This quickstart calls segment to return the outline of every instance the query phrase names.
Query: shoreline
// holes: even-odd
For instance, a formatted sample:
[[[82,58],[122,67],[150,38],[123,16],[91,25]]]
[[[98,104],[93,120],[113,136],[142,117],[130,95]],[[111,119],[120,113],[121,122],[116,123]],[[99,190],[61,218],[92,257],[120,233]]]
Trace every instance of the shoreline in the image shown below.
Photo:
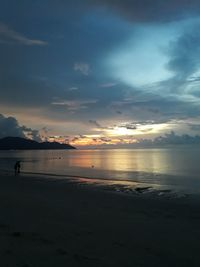
[[[81,185],[90,186],[94,188],[98,188],[103,190],[114,191],[119,193],[130,194],[145,194],[148,196],[159,197],[159,196],[175,198],[179,198],[191,196],[200,196],[200,192],[196,192],[183,189],[179,186],[161,185],[163,184],[150,183],[139,181],[124,180],[114,179],[98,178],[96,177],[94,178],[82,175],[61,174],[47,173],[34,172],[26,171],[21,172],[21,176],[25,176],[29,177],[33,176],[35,177],[39,177],[42,179],[54,179],[58,181],[63,180],[63,181],[76,183]],[[7,170],[0,170],[0,175],[7,175],[12,176],[14,172]]]
[[[1,265],[11,267],[37,267],[92,266],[102,267],[113,266],[118,267],[143,266],[154,267],[181,266],[199,266],[200,262],[199,250],[200,228],[200,217],[199,212],[200,202],[192,198],[176,198],[156,197],[144,194],[126,194],[113,191],[102,190],[98,187],[82,186],[72,181],[61,179],[54,179],[43,176],[39,177],[23,175],[17,176],[0,174],[0,208],[1,212],[0,225],[0,234],[2,242],[0,243]]]

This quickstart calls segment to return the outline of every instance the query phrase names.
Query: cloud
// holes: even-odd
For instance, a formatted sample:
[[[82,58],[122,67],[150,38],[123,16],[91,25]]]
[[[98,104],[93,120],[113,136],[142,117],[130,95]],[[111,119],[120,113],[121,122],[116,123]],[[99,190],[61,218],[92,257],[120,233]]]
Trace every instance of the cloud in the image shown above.
[[[33,113],[25,109],[30,106],[41,110],[41,114],[51,118],[55,117],[66,118],[67,111],[77,109],[81,106],[80,113],[77,117],[73,116],[72,120],[83,120],[79,118],[89,114],[86,120],[90,119],[91,110],[84,108],[84,103],[75,105],[73,101],[78,101],[82,99],[99,99],[100,101],[96,106],[92,105],[92,113],[98,113],[97,117],[108,112],[103,108],[112,100],[120,97],[121,89],[113,87],[109,90],[105,87],[100,89],[98,85],[112,80],[104,76],[106,71],[98,63],[102,58],[106,51],[114,46],[126,36],[126,31],[125,26],[122,27],[108,18],[97,17],[91,13],[86,17],[79,16],[75,24],[66,14],[69,10],[65,11],[65,18],[59,17],[57,13],[52,13],[52,22],[49,23],[49,18],[47,14],[41,14],[41,10],[49,11],[49,6],[47,7],[44,3],[40,3],[41,9],[35,12],[38,5],[33,2],[31,5],[31,14],[29,14],[29,5],[25,3],[17,4],[13,1],[16,7],[20,6],[20,11],[24,10],[24,16],[20,17],[16,24],[11,20],[5,18],[4,21],[10,25],[15,25],[15,31],[22,33],[26,36],[29,31],[30,25],[34,24],[37,16],[37,24],[42,26],[32,28],[31,35],[28,36],[30,40],[34,39],[33,34],[36,36],[44,36],[53,45],[48,45],[43,52],[36,46],[32,47],[20,45],[2,45],[0,53],[1,62],[0,67],[0,104],[6,106],[16,107],[16,111],[23,108],[26,112]],[[71,101],[66,105],[50,105],[54,96]],[[62,40],[53,39],[52,35],[58,34],[58,31],[65,36]],[[7,38],[6,41],[21,44],[23,40],[12,40]],[[69,17],[73,17],[76,12],[76,8],[73,8],[74,13]],[[112,26],[104,27],[111,21]],[[42,80],[37,77],[46,77],[46,80]],[[0,35],[0,41],[2,37],[5,42],[5,36]],[[7,110],[3,109],[2,112],[6,114]],[[78,2],[77,10],[80,7]],[[0,11],[3,14],[3,7]],[[15,97],[12,97],[15,90]],[[55,6],[59,5],[56,1]],[[23,23],[27,21],[27,25]]]
[[[166,1],[154,0],[125,0],[121,1],[117,0],[87,0],[92,5],[98,5],[103,7],[109,11],[117,13],[127,19],[136,22],[153,22],[158,21],[163,22],[175,20],[184,18],[185,16],[189,16],[194,15],[199,13],[200,3],[198,0],[170,0]]]
[[[79,71],[84,75],[88,76],[90,72],[90,65],[87,63],[81,62],[77,62],[79,63],[74,63],[74,69],[75,71]]]
[[[13,66],[9,61],[10,66],[6,66],[3,70],[3,65],[0,61],[0,69],[2,74],[0,77],[0,105],[8,105],[12,107],[21,107],[19,108],[26,107],[43,107],[50,103],[52,96],[56,91],[52,85],[47,84],[43,81],[35,79],[31,79],[29,75],[24,72],[24,76],[21,76],[21,74],[15,75],[12,73],[17,71],[20,72],[20,63],[18,67],[16,62],[13,62]],[[15,97],[13,97],[13,92],[15,92]],[[2,52],[0,54],[2,57]]]
[[[200,22],[197,22],[197,23],[188,29],[183,32],[176,41],[172,42],[170,42],[170,46],[169,51],[170,60],[168,64],[168,68],[175,73],[176,76],[180,79],[189,78],[189,76],[193,74],[193,76],[194,76],[194,72],[200,67],[200,63],[198,58],[197,56],[200,52],[200,36],[199,32]],[[190,81],[198,81],[196,77],[190,77]]]
[[[69,16],[71,20],[75,17],[77,19],[79,18],[84,14],[88,15],[88,9],[90,12],[94,12],[98,10],[105,11],[108,13],[115,13],[129,21],[138,22],[155,22],[157,21],[162,22],[178,20],[185,18],[185,17],[198,15],[200,10],[200,4],[199,0],[169,0],[165,1],[157,0],[96,0],[76,0],[76,6],[73,0],[51,0],[49,6],[44,10],[49,12],[53,15],[58,14],[60,17]]]
[[[197,116],[200,112],[200,106],[194,105],[193,100],[198,100],[199,94],[198,56],[199,52],[199,24],[195,28],[183,21],[172,23],[160,24],[160,22],[173,20],[185,13],[185,7],[189,4],[194,7],[194,1],[173,1],[143,0],[121,1],[91,0],[89,6],[85,6],[87,1],[76,0],[76,6],[72,8],[72,1],[61,0],[57,2],[53,0],[56,8],[62,1],[62,12],[64,16],[60,17],[56,10],[52,8],[50,17],[49,11],[50,7],[40,2],[40,10],[36,13],[37,4],[33,1],[31,10],[29,4],[13,2],[16,7],[20,5],[17,11],[18,20],[4,11],[3,6],[0,14],[6,13],[1,19],[7,24],[0,24],[0,41],[19,45],[1,45],[0,60],[0,103],[3,114],[13,114],[23,123],[23,113],[30,117],[30,127],[36,128],[38,116],[42,128],[42,118],[46,121],[54,134],[70,134],[73,128],[73,133],[94,134],[106,133],[107,125],[120,125],[125,122],[123,127],[134,131],[135,126],[139,132],[141,126],[137,123],[145,123],[151,125],[150,120],[157,122],[179,118]],[[120,49],[124,51],[135,51],[134,56],[138,54],[136,48],[141,46],[141,52],[138,56],[138,61],[130,57],[119,59],[123,66],[123,60],[130,60],[129,72],[125,71],[131,78],[138,77],[139,73],[144,73],[144,68],[139,68],[145,53],[151,53],[149,46],[150,41],[153,48],[156,44],[160,52],[166,55],[168,67],[175,77],[159,84],[140,86],[126,84],[119,76],[114,78],[111,74],[113,69],[105,67],[104,62],[116,51]],[[48,43],[38,40],[44,36],[53,45],[48,45],[43,52],[37,47]],[[161,61],[152,56],[152,60],[143,61],[150,65],[150,69]],[[28,36],[30,25],[35,25],[36,16],[39,27],[31,28],[31,35]],[[159,79],[165,79],[159,69],[155,72]],[[68,125],[68,122],[76,123],[76,127]],[[38,76],[47,78],[43,81],[39,80]],[[57,35],[63,35],[63,39],[57,39]],[[19,9],[25,13],[19,15]],[[142,80],[146,83],[146,74]],[[81,11],[80,4],[85,7]],[[160,45],[160,38],[164,47]],[[188,95],[195,97],[189,99]],[[133,71],[138,68],[138,73]],[[115,59],[118,53],[114,53]],[[145,22],[156,22],[155,24]],[[55,95],[57,99],[52,100]],[[7,25],[14,25],[9,28]],[[137,66],[133,70],[132,66]],[[42,12],[46,9],[46,13]],[[144,22],[142,26],[140,22]]]
[[[192,131],[195,131],[200,132],[200,124],[190,124],[188,125]]]
[[[67,90],[70,91],[74,91],[80,89],[77,87],[71,87]]]
[[[20,127],[17,120],[13,117],[7,117],[7,118],[0,114],[0,138],[8,136],[10,136],[25,137],[23,130],[23,127]]]
[[[7,44],[19,44],[27,46],[43,46],[47,45],[47,42],[41,40],[35,39],[30,39],[20,33],[15,31],[5,24],[1,23],[0,24],[0,43]]]
[[[22,126],[23,131],[24,131],[29,138],[38,142],[41,142],[42,140],[40,136],[40,134],[38,130],[34,130],[30,128],[25,127],[27,126]]]
[[[113,83],[112,82],[108,83],[104,83],[99,85],[99,87],[106,88],[108,88],[113,87],[117,85],[117,83]]]
[[[116,125],[112,126],[114,125],[109,126],[105,126],[104,124],[104,126],[100,124],[100,123],[95,120],[89,120],[89,123],[97,128],[97,129],[94,130],[97,130],[98,129],[98,132],[104,132],[108,130],[114,130],[117,126]],[[122,127],[124,126],[119,126]]]
[[[135,123],[126,123],[119,126],[120,127],[125,128],[129,130],[136,130],[137,129],[137,125],[136,127]]]
[[[169,57],[168,64],[165,66],[174,74],[170,79],[164,80],[153,85],[149,88],[161,97],[165,97],[168,101],[161,100],[161,105],[158,110],[158,106],[150,107],[148,108],[154,108],[156,112],[164,111],[165,104],[163,102],[172,102],[170,106],[171,113],[175,118],[178,113],[183,116],[188,115],[198,116],[200,114],[199,103],[200,94],[199,93],[199,88],[200,62],[198,56],[200,52],[200,36],[199,31],[200,23],[199,19],[194,21],[189,25],[187,25],[186,29],[181,32],[174,41],[169,43],[169,48],[165,51]]]
[[[40,129],[40,135],[42,140],[44,141],[48,141],[50,130],[51,132],[51,129],[47,127],[42,127],[42,129]]]
[[[113,140],[107,137],[101,137],[98,139],[104,143],[108,143],[112,141]]]
[[[98,128],[103,129],[101,128],[105,128],[103,127],[95,120],[89,120],[89,123],[97,127]]]
[[[36,141],[41,141],[40,135],[38,130],[34,130],[25,126],[20,126],[16,118],[12,117],[5,117],[4,115],[0,114],[0,138],[11,136],[14,137],[19,137],[26,138],[26,136],[28,136],[32,139]]]
[[[156,137],[155,139],[151,140],[148,139],[144,140],[139,140],[139,144],[142,145],[151,145],[153,146],[157,145],[161,146],[166,145],[185,145],[200,144],[200,136],[196,135],[197,136],[191,136],[187,134],[179,135],[178,135],[173,131],[169,132],[171,133],[167,133],[163,136]]]
[[[66,106],[69,111],[75,111],[83,109],[87,109],[89,105],[94,104],[98,101],[94,99],[89,99],[87,100],[60,100],[52,102],[52,105],[59,106]]]

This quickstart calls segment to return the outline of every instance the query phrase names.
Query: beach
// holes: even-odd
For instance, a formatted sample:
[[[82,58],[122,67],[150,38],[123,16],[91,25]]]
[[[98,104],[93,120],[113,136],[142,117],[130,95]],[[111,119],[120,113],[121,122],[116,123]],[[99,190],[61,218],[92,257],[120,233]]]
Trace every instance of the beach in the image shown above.
[[[139,193],[135,194],[128,194],[116,192],[93,186],[89,186],[65,179],[61,179],[45,176],[21,174],[17,176],[2,171],[0,178],[0,234],[1,238],[0,249],[0,262],[3,267],[15,267],[92,266],[118,266],[122,267],[135,266],[182,266],[200,266],[199,248],[200,232],[200,216],[199,212],[200,202],[198,197],[184,196],[178,198]]]

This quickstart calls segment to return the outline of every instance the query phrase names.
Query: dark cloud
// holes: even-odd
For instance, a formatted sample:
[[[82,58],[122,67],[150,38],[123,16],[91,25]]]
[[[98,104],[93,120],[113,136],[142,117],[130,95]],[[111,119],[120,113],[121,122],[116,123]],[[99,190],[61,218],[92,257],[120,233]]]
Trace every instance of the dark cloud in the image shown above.
[[[40,81],[32,80],[32,81],[22,77],[15,77],[15,76],[8,73],[4,73],[6,74],[4,76],[0,76],[0,103],[5,105],[5,104],[9,106],[9,105],[17,107],[43,107],[49,105],[51,101],[54,94],[55,90],[52,86],[46,85],[44,82]]]
[[[166,1],[154,0],[122,0],[124,1],[118,0],[89,0],[88,2],[92,5],[96,4],[105,8],[109,11],[116,12],[120,15],[132,21],[139,22],[154,22],[158,21],[163,22],[175,20],[184,18],[185,16],[189,16],[194,15],[200,13],[200,2],[197,0],[190,0],[192,1],[184,0],[170,0]]]
[[[95,126],[100,129],[105,128],[103,127],[95,120],[89,120],[89,123]]]
[[[173,77],[156,84],[154,89],[161,95],[166,96],[168,100],[161,101],[162,104],[159,110],[157,105],[154,107],[150,107],[150,109],[156,109],[156,111],[163,112],[165,109],[165,103],[170,102],[170,107],[171,115],[174,111],[174,118],[177,114],[197,116],[200,114],[200,110],[197,104],[199,100],[200,96],[199,91],[199,78],[198,76],[200,65],[199,57],[198,56],[200,52],[200,36],[199,29],[200,23],[196,22],[180,34],[177,39],[170,43],[169,48],[167,55],[169,56],[169,61],[166,67],[173,73]]]
[[[192,131],[195,131],[200,132],[200,124],[190,124],[188,125]]]
[[[197,24],[184,32],[175,42],[171,42],[169,52],[170,60],[168,64],[168,68],[175,73],[176,77],[183,80],[184,79],[188,77],[192,74],[199,68],[200,64],[198,56],[200,52],[200,35],[199,31],[200,23],[197,23]],[[194,76],[191,81],[197,81]]]
[[[54,7],[54,12],[58,11],[63,14],[66,12],[73,10],[76,15],[79,15],[87,12],[91,8],[96,9],[94,8],[99,7],[103,10],[111,13],[115,13],[126,19],[130,21],[137,22],[154,22],[158,21],[161,22],[165,22],[182,19],[188,16],[192,16],[196,15],[200,13],[200,2],[197,0],[170,0],[166,1],[156,0],[102,0],[85,0],[84,3],[80,0],[76,0],[76,9],[73,9],[73,5],[74,1],[70,0],[57,0],[59,1],[52,0],[50,10]]]
[[[0,115],[0,138],[8,136],[10,136],[25,137],[23,130],[23,127],[19,126],[18,121],[13,117],[4,117],[1,113]]]
[[[128,123],[120,125],[120,127],[125,128],[129,130],[136,130],[137,128],[136,124],[134,123]]]
[[[82,8],[85,4],[78,0],[75,9],[72,1],[48,1],[41,2],[37,0],[17,4],[13,1],[2,1],[2,8],[0,11],[3,20],[0,25],[0,41],[12,41],[15,45],[12,46],[0,43],[0,103],[6,105],[10,105],[18,107],[41,107],[55,112],[55,107],[49,106],[55,96],[68,101],[79,100],[87,98],[102,98],[102,103],[98,106],[102,106],[105,101],[109,102],[113,98],[119,98],[122,93],[121,89],[116,90],[113,95],[114,90],[107,90],[98,86],[106,79],[106,71],[101,67],[96,65],[98,60],[105,56],[106,52],[127,37],[128,31],[125,26],[109,18],[102,20],[100,16],[97,18],[92,14],[84,16],[85,13],[77,17],[76,10]],[[18,19],[16,22],[10,15],[13,11],[15,8]],[[49,45],[44,45],[38,40],[47,40]],[[59,9],[62,9],[66,16],[60,16]],[[73,87],[80,88],[80,90],[66,90]],[[108,23],[112,23],[112,27],[107,27]],[[63,37],[59,39],[56,37],[58,34]],[[80,71],[74,71],[74,65],[75,69]],[[12,96],[15,91],[15,97]],[[8,9],[12,6],[11,10]]]
[[[200,144],[200,136],[191,136],[187,134],[179,135],[178,135],[173,131],[169,132],[171,133],[167,133],[163,136],[156,137],[155,139],[151,140],[145,139],[147,140],[141,140],[139,141],[139,145],[155,145],[159,146],[168,145],[185,145]]]
[[[112,141],[112,139],[107,137],[101,137],[98,139],[104,143],[108,143]]]
[[[156,0],[90,0],[43,0],[43,5],[41,5],[41,1],[37,0],[32,0],[25,2],[17,2],[13,0],[1,0],[3,9],[10,13],[10,17],[14,20],[17,13],[20,19],[24,18],[28,20],[32,19],[37,14],[41,15],[45,15],[49,20],[53,17],[59,16],[63,20],[67,16],[71,19],[78,19],[82,15],[88,12],[91,8],[94,9],[97,7],[99,7],[108,12],[116,13],[128,20],[138,22],[152,22],[159,21],[164,22],[182,18],[200,13],[200,4],[199,0],[170,0],[166,1]],[[1,12],[2,17],[4,18],[6,12]],[[28,12],[24,12],[25,9]],[[12,9],[9,7],[12,6]]]
[[[195,117],[200,116],[200,107],[187,99],[187,94],[199,99],[199,77],[195,76],[200,66],[198,55],[200,54],[200,44],[199,23],[194,27],[189,27],[174,39],[166,53],[169,58],[168,69],[174,74],[172,78],[155,85],[155,93],[149,93],[149,89],[131,87],[127,88],[121,81],[112,79],[111,71],[101,62],[110,56],[108,55],[131,38],[136,41],[140,41],[136,32],[140,30],[141,22],[148,27],[152,23],[167,22],[199,13],[200,1],[173,0],[166,1],[154,0],[126,0],[122,1],[116,0],[88,0],[84,1],[78,0],[74,1],[70,0],[47,1],[31,0],[25,3],[8,0],[2,0],[0,14],[1,18],[0,29],[0,105],[5,106],[14,110],[21,109],[32,117],[32,111],[36,109],[36,116],[56,122],[61,121],[79,122],[90,129],[95,127],[102,131],[109,128],[101,125],[98,121],[113,119],[118,126],[133,130],[141,125],[168,122],[173,119]],[[17,121],[18,136],[28,132],[31,138],[37,139],[38,135],[36,131],[20,126]],[[43,129],[44,135],[50,132]],[[122,121],[131,123],[126,123],[121,126]],[[88,121],[90,117],[95,118]]]
[[[160,124],[169,123],[170,121],[163,118],[161,119],[160,117],[160,120],[154,120],[156,121],[151,120],[147,120],[139,121],[137,120],[133,122],[123,124],[119,124],[118,127],[126,128],[126,129],[130,130],[134,130],[138,129],[138,127],[147,125],[150,126],[148,125],[153,125]]]
[[[5,117],[4,115],[0,114],[0,138],[7,137],[7,136],[20,137],[25,138],[26,136],[26,134],[32,139],[36,141],[41,141],[40,135],[38,130],[34,130],[25,126],[20,126],[16,118],[12,117]]]
[[[146,94],[138,97],[130,97],[128,100],[116,101],[111,104],[111,108],[115,110],[119,108],[123,110],[123,114],[124,120],[128,119],[129,121],[134,119],[133,124],[147,124],[164,123],[170,121],[171,119],[178,118],[180,119],[184,117],[194,116],[198,116],[200,114],[200,110],[199,106],[195,105],[189,104],[181,99],[175,95],[168,96],[170,95],[165,96],[165,87],[162,87],[162,90],[159,88],[161,92],[160,95],[155,96],[154,95]]]

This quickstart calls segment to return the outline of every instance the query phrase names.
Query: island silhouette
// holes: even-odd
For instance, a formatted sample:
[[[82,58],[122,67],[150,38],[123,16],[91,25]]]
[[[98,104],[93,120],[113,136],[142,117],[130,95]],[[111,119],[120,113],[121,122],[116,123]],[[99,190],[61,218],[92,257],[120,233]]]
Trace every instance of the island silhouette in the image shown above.
[[[63,144],[56,142],[39,142],[29,139],[27,139],[19,137],[7,137],[0,139],[0,150],[50,150],[63,149],[61,150],[70,149],[76,149],[76,148],[68,144]]]

